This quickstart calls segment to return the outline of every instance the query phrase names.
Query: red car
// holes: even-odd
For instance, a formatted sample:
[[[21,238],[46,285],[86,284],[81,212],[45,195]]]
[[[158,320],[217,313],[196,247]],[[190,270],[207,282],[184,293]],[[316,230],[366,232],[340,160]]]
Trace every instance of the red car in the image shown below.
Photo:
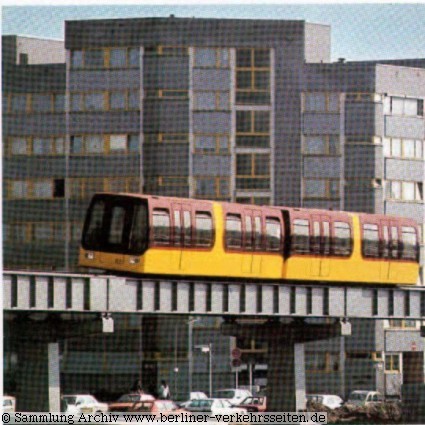
[[[266,402],[266,397],[264,396],[251,396],[253,397],[248,397],[244,399],[241,403],[236,406],[238,407],[246,408],[247,412],[265,412],[267,407]]]
[[[151,395],[147,394],[133,393],[128,394],[124,394],[115,402],[109,404],[109,412],[121,412],[132,411],[130,410],[134,405],[136,402],[152,401],[156,399]]]

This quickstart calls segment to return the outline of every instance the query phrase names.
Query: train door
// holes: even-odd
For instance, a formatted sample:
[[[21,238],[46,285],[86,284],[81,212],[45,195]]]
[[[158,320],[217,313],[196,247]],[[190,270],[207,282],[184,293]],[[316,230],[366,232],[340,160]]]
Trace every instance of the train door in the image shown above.
[[[390,261],[390,222],[387,218],[380,221],[380,242],[381,258],[382,258],[380,270],[380,276],[383,281],[388,281],[389,277]]]
[[[172,263],[174,267],[178,270],[182,270],[182,259],[183,237],[183,211],[181,203],[172,203],[173,225],[173,243],[175,250],[172,250],[173,254]]]
[[[191,205],[187,204],[182,204],[181,216],[182,222],[183,241],[181,253],[181,270],[184,271],[190,269],[191,257],[191,252],[190,250],[193,244],[193,231],[192,214],[192,210]]]
[[[262,258],[262,254],[264,244],[263,235],[264,236],[262,215],[261,211],[257,210],[253,210],[252,215],[254,223],[253,232],[253,245],[252,266],[252,274],[257,275],[261,274]]]
[[[321,259],[321,248],[320,244],[321,240],[321,221],[319,215],[314,214],[311,219],[312,223],[311,222],[310,246],[311,246],[310,250],[313,255],[310,261],[310,275],[314,277],[320,277]]]

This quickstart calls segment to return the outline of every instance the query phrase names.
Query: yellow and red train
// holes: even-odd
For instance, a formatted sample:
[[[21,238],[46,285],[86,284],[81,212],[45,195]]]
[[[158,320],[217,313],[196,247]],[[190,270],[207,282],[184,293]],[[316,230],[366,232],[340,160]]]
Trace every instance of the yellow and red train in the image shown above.
[[[402,285],[416,285],[419,271],[419,228],[414,220],[381,215],[279,207],[259,206],[200,200],[130,194],[99,193],[94,196],[89,207],[83,231],[79,262],[81,266],[138,275],[164,275],[176,277],[189,276],[212,279],[219,278],[328,282],[333,283]]]

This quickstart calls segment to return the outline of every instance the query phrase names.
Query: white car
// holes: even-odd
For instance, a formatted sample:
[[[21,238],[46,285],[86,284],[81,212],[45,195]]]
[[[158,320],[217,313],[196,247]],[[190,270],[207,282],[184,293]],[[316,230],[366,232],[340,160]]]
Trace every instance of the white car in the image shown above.
[[[335,409],[341,407],[343,403],[343,402],[342,398],[336,395],[322,394],[310,394],[306,396],[307,398],[307,402],[314,402],[322,404],[327,407],[331,409]]]
[[[352,391],[346,403],[347,405],[364,406],[379,404],[384,402],[384,398],[379,392],[375,391],[359,390],[355,390],[357,391]]]
[[[228,400],[222,399],[203,399],[199,400],[193,400],[184,407],[191,412],[205,412],[215,414],[226,414],[243,413],[247,412],[247,409],[238,407],[234,407]]]
[[[16,398],[12,396],[3,395],[3,412],[8,413],[14,413],[16,410]]]
[[[66,413],[76,414],[81,413],[89,413],[108,412],[108,405],[105,403],[99,402],[94,396],[86,394],[80,394],[76,395],[66,395],[62,396],[62,410]]]
[[[218,390],[214,393],[217,398],[224,399],[228,400],[232,405],[238,405],[244,400],[248,397],[252,397],[252,393],[248,390],[244,389],[221,389],[223,390]]]
[[[207,395],[205,393],[197,391],[198,392],[191,392],[190,395],[190,399],[187,401],[182,402],[178,403],[180,407],[181,407],[185,408],[191,401],[196,400],[203,400],[208,399]]]

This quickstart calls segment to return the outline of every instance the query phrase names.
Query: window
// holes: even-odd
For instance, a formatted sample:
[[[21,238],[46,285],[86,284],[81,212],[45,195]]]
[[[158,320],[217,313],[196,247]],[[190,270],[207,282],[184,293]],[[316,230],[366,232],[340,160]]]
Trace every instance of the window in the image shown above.
[[[194,105],[193,109],[196,110],[208,111],[209,110],[230,110],[230,93],[226,91],[198,91],[194,93]]]
[[[195,61],[194,66],[202,68],[229,68],[229,49],[211,48],[196,48],[194,57]]]
[[[402,252],[401,257],[402,259],[413,260],[418,261],[418,243],[416,231],[414,227],[402,226],[401,230],[402,242]]]
[[[79,68],[83,67],[83,52],[81,51],[72,51],[71,54],[71,67],[74,68]]]
[[[258,154],[251,153],[247,154],[236,154],[236,188],[242,190],[269,190],[270,186],[270,154]]]
[[[385,357],[385,372],[389,372],[398,373],[400,372],[400,354],[386,354]]]
[[[423,199],[423,182],[393,181],[386,181],[386,195],[387,199],[404,201],[408,201],[421,202]]]
[[[241,219],[240,215],[228,214],[226,217],[226,237],[225,235],[226,243],[226,247],[229,249],[240,249],[242,246],[242,230]]]
[[[196,212],[195,217],[195,245],[199,247],[211,247],[213,243],[213,232],[212,219],[210,214],[205,212]]]
[[[270,148],[270,113],[267,111],[236,111],[236,147],[257,148]]]
[[[196,177],[195,184],[195,196],[201,198],[211,198],[220,199],[229,197],[229,184],[230,186],[229,178],[223,177],[205,176],[207,177]]]
[[[339,112],[339,93],[321,92],[311,92],[304,94],[304,112],[310,112],[335,113]]]
[[[304,186],[303,184],[304,192],[304,198],[313,198],[334,199],[338,199],[340,196],[340,181],[337,179],[304,179]]]
[[[89,111],[99,111],[104,109],[104,97],[103,93],[89,93],[84,95],[84,110]]]
[[[100,68],[104,66],[104,50],[102,49],[94,49],[92,50],[85,50],[84,53],[84,66],[87,68]]]
[[[154,209],[153,214],[153,239],[155,244],[160,245],[170,245],[170,216],[168,210],[158,209]]]
[[[10,140],[10,151],[12,155],[25,155],[29,154],[29,143],[27,138],[23,137],[12,137],[8,140]]]
[[[53,97],[53,108],[54,112],[65,112],[65,95],[63,94],[54,94]]]
[[[276,218],[266,217],[266,232],[265,236],[266,244],[266,251],[279,251],[281,246],[281,225],[279,219]]]
[[[32,102],[31,109],[32,107],[32,112],[51,112],[52,108],[52,99],[50,94],[33,94],[32,97]]]
[[[110,93],[110,98],[109,96],[110,104],[110,109],[113,110],[125,110],[126,108],[126,92],[124,91],[115,91]]]
[[[329,136],[321,135],[315,136],[304,136],[304,154],[311,155],[340,155],[340,144],[338,136],[328,135]]]
[[[393,115],[418,116],[423,116],[423,99],[419,99],[396,97],[392,96],[390,102],[390,110]]]
[[[139,101],[140,103],[139,94],[139,90],[135,89],[131,89],[127,90],[111,91],[109,94],[109,110],[135,110],[139,109]]]
[[[395,138],[384,138],[383,141],[384,152],[384,156],[389,157],[403,158],[410,159],[417,159],[421,160],[424,159],[423,155],[424,151],[423,147],[424,141],[422,140],[405,139]]]
[[[10,112],[26,112],[27,108],[27,95],[25,94],[12,94],[11,97]]]
[[[291,244],[293,252],[297,253],[306,254],[310,252],[310,228],[309,221],[304,219],[295,219],[293,223],[293,232]]]
[[[29,193],[29,183],[25,181],[21,181],[17,180],[16,181],[12,181],[10,184],[10,198],[21,199],[27,198]]]
[[[210,154],[229,154],[229,136],[225,135],[204,134],[204,135],[199,134],[194,136],[195,148],[195,153]]]
[[[374,224],[363,224],[363,242],[362,246],[363,250],[363,255],[366,257],[372,257],[376,258],[379,257],[379,232],[378,225]]]
[[[101,135],[89,135],[85,136],[85,142],[86,152],[89,153],[103,153],[104,151],[104,143],[103,136]]]
[[[339,256],[347,256],[351,255],[352,246],[351,231],[350,226],[348,223],[336,221],[334,224],[334,239],[333,254]]]
[[[416,321],[414,320],[407,320],[391,319],[393,320],[389,320],[389,328],[406,329],[416,329],[417,327]]]
[[[270,103],[270,51],[267,49],[241,48],[236,50],[236,104],[266,104]]]
[[[64,187],[65,183],[64,179],[41,179],[39,180],[33,180],[29,181],[21,180],[13,180],[9,182],[9,198],[20,199],[41,199],[64,198]]]
[[[184,240],[184,246],[191,246],[192,244],[192,234],[191,219],[191,215],[189,211],[183,211],[183,220]]]

